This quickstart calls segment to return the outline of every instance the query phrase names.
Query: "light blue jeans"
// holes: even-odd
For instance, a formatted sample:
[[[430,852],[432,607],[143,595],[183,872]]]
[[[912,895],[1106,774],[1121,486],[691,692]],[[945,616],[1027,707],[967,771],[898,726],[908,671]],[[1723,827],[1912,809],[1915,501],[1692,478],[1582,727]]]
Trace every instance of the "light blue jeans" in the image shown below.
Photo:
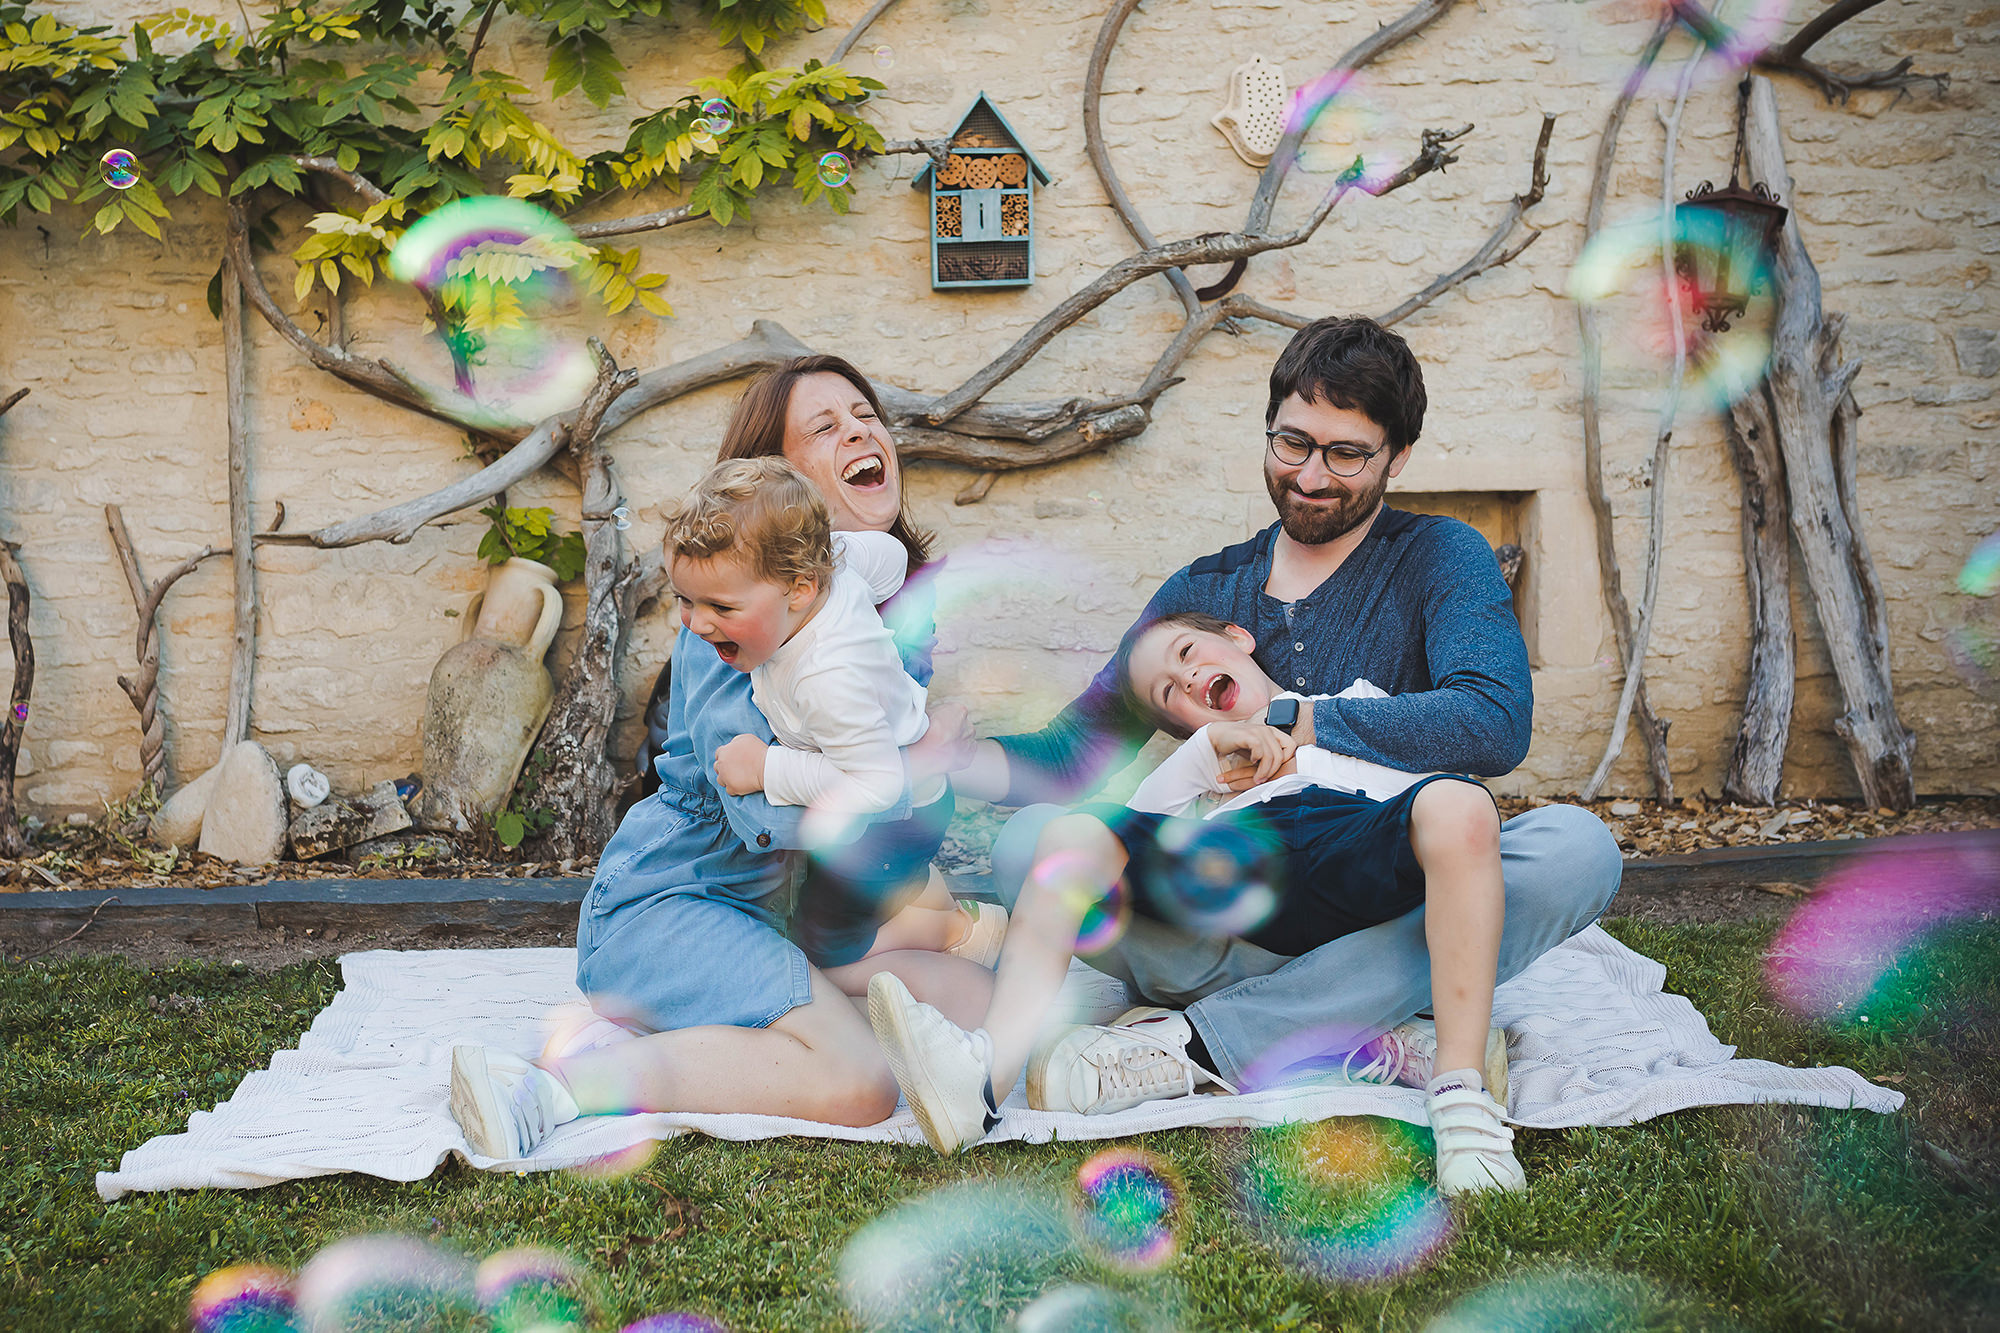
[[[1239,1083],[1250,1066],[1283,1053],[1303,1059],[1321,1050],[1346,1049],[1431,1007],[1431,976],[1424,909],[1337,939],[1296,958],[1274,954],[1236,938],[1198,936],[1161,922],[1134,916],[1116,944],[1086,961],[1119,978],[1149,1003],[1185,1010],[1223,1078]],[[1506,981],[1599,917],[1618,890],[1623,863],[1616,841],[1600,820],[1580,807],[1550,804],[1517,816],[1501,826],[1500,845],[1507,899],[1497,978]],[[1042,828],[1068,810],[1057,805],[1033,805],[1013,816],[994,843],[993,886],[1007,907],[1013,908]]]

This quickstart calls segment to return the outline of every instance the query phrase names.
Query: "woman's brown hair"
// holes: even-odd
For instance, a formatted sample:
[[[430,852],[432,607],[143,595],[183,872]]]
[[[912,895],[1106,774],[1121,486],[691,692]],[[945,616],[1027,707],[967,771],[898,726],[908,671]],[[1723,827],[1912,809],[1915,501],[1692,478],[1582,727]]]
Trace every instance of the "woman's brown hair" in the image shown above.
[[[867,400],[886,430],[887,417],[869,380],[848,361],[835,355],[819,354],[794,358],[752,381],[737,404],[718,452],[718,461],[782,455],[790,395],[798,381],[813,374],[830,373],[843,377]],[[888,531],[902,543],[908,555],[908,572],[912,573],[929,561],[935,534],[916,527],[899,495],[899,513]]]

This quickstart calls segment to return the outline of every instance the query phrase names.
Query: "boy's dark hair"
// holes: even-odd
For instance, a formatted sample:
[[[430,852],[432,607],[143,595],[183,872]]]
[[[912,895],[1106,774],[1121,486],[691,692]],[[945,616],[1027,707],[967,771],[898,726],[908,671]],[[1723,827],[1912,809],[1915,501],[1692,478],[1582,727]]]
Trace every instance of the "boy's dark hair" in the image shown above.
[[[1310,404],[1324,400],[1332,406],[1360,412],[1382,427],[1392,457],[1412,445],[1420,435],[1427,402],[1421,369],[1404,338],[1365,317],[1328,317],[1314,321],[1297,332],[1277,360],[1270,377],[1266,423],[1268,429],[1283,401],[1294,393]]]
[[[1116,676],[1120,703],[1132,718],[1184,741],[1191,733],[1171,720],[1135,690],[1131,675],[1131,656],[1139,640],[1151,630],[1164,626],[1176,626],[1224,636],[1235,626],[1228,620],[1197,611],[1181,611],[1142,619],[1129,630],[1122,639],[1112,661]]]

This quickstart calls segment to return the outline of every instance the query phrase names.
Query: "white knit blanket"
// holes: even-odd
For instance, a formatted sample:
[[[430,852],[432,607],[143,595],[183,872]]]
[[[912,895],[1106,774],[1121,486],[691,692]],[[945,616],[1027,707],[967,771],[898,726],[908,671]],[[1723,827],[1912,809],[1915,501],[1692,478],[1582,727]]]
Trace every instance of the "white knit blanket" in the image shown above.
[[[561,1127],[528,1160],[499,1162],[472,1154],[446,1106],[452,1045],[474,1040],[532,1055],[542,1047],[551,1010],[581,1001],[573,982],[574,952],[567,949],[363,951],[341,958],[345,987],[293,1049],[279,1052],[214,1111],[193,1113],[185,1133],[159,1136],[126,1154],[116,1170],[97,1174],[97,1190],[106,1201],[137,1191],[208,1187],[246,1188],[351,1170],[403,1182],[426,1177],[453,1152],[480,1169],[516,1171],[574,1167],[690,1130],[739,1141],[789,1135],[922,1144],[907,1107],[879,1125],[855,1129],[771,1116],[657,1113],[585,1117]],[[1509,1029],[1512,1052],[1510,1121],[1532,1128],[1628,1124],[1691,1106],[1778,1102],[1894,1112],[1905,1098],[1844,1068],[1801,1069],[1733,1057],[1686,998],[1662,992],[1666,970],[1593,926],[1549,954],[1496,993],[1495,1022]],[[1032,1111],[1018,1085],[991,1140],[1107,1139],[1184,1126],[1261,1126],[1342,1116],[1384,1116],[1424,1124],[1423,1094],[1407,1088],[1322,1082],[1236,1095],[1196,1095],[1097,1117]]]

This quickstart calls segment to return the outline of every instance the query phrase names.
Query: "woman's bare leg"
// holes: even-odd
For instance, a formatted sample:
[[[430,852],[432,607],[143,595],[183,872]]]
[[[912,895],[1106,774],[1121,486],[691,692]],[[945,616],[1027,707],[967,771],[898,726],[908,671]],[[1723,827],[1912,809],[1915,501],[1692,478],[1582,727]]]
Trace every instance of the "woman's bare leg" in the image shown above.
[[[1499,818],[1490,797],[1482,788],[1456,781],[1436,781],[1418,791],[1411,808],[1410,840],[1425,875],[1425,927],[1430,956],[1437,1043],[1434,1071],[1482,1069],[1491,1015],[1505,905],[1499,845]]]
[[[763,1028],[702,1026],[655,1034],[543,1064],[564,1081],[583,1114],[655,1111],[771,1114],[853,1126],[871,1125],[892,1115],[898,1097],[896,1083],[865,1019],[824,973],[812,972],[812,999]]]

